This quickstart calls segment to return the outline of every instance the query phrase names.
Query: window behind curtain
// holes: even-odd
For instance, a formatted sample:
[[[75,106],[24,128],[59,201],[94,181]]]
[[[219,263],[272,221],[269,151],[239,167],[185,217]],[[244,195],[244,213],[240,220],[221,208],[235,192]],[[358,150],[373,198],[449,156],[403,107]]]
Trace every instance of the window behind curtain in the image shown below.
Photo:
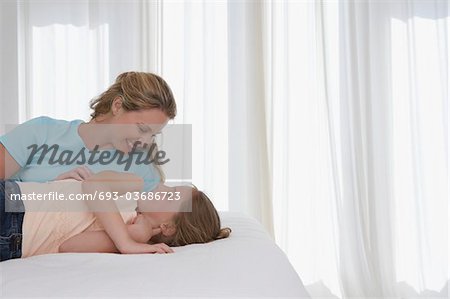
[[[18,4],[19,20],[19,37],[20,65],[19,72],[22,109],[27,119],[43,115],[64,119],[89,119],[89,101],[107,88],[121,72],[139,69],[139,28],[140,16],[139,3],[86,1],[59,2],[55,1],[22,1]]]

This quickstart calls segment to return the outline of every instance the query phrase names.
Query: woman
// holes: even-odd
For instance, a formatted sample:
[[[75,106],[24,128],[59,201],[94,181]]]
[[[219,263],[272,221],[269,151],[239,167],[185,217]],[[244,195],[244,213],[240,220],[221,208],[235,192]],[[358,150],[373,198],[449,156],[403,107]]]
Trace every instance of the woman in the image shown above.
[[[143,191],[152,191],[162,179],[153,164],[123,163],[123,159],[132,157],[133,147],[136,142],[146,143],[166,125],[169,120],[176,116],[176,105],[171,89],[161,77],[150,73],[128,72],[119,75],[113,85],[91,102],[92,113],[90,122],[86,123],[80,120],[68,121],[58,120],[47,117],[39,117],[23,123],[10,132],[0,137],[0,179],[9,179],[27,182],[42,182],[66,178],[85,179],[93,173],[109,170],[134,174],[143,179],[144,183]],[[97,213],[96,215],[113,241],[123,253],[143,253],[154,251],[149,245],[135,242],[127,234],[126,227],[118,213]],[[86,152],[95,153],[103,157],[114,157],[107,163],[85,157]],[[1,223],[5,227],[9,224]]]
[[[91,107],[94,111],[91,115],[91,121],[85,123],[81,120],[68,121],[58,120],[47,117],[40,117],[27,121],[0,138],[0,178],[12,178],[27,181],[46,181],[55,179],[59,174],[71,171],[81,179],[85,177],[88,173],[85,168],[74,171],[73,167],[78,165],[74,163],[57,163],[52,165],[48,163],[51,157],[47,155],[40,161],[41,156],[37,155],[32,156],[32,145],[43,146],[58,146],[58,153],[62,153],[67,150],[77,153],[84,148],[91,151],[96,149],[105,150],[119,150],[126,153],[130,153],[134,142],[158,133],[167,123],[169,119],[173,119],[176,115],[176,103],[170,88],[162,78],[156,75],[148,73],[127,72],[118,76],[115,83],[107,90],[91,102]],[[138,172],[146,180],[147,189],[151,190],[159,180],[148,167],[134,167],[131,172]],[[99,163],[86,163],[93,172],[104,171],[114,167],[124,170],[116,163],[110,163],[106,166]]]
[[[82,182],[73,180],[68,180],[43,183],[4,181],[0,180],[0,223],[6,218],[14,225],[18,224],[17,218],[21,217],[23,221],[23,243],[6,244],[3,237],[0,237],[0,261],[16,258],[52,253],[65,252],[121,252],[89,209],[82,209],[87,202],[79,201],[63,201],[63,204],[69,204],[71,209],[61,209],[53,211],[44,210],[36,213],[36,208],[46,205],[45,201],[33,201],[28,195],[37,193],[44,194],[50,191],[62,191],[66,194],[87,194],[100,188],[106,192],[115,192],[122,194],[129,192],[142,190],[143,180],[135,175],[107,171],[103,171],[88,178]],[[155,253],[170,253],[174,251],[168,246],[181,246],[196,243],[206,243],[211,241],[228,237],[232,229],[227,228],[221,228],[220,218],[213,204],[205,194],[195,188],[184,186],[170,187],[160,184],[153,192],[180,194],[180,203],[175,210],[168,212],[129,212],[125,210],[120,213],[129,235],[134,241],[142,243],[150,243],[149,247]],[[22,197],[26,212],[4,213],[4,205],[17,205],[16,196]],[[138,211],[142,206],[143,202],[137,201]],[[131,205],[136,205],[135,201],[130,201]],[[187,214],[182,211],[192,211]],[[9,235],[15,235],[10,230]]]

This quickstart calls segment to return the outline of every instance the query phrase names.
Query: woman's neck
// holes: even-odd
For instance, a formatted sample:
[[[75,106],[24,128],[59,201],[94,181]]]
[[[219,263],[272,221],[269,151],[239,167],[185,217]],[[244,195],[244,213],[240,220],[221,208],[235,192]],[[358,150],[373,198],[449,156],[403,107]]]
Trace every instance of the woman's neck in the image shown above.
[[[108,130],[108,125],[107,121],[103,118],[99,119],[95,118],[90,121],[86,123],[81,124],[78,129],[78,133],[88,149],[94,149],[96,145],[100,149],[105,148],[112,147],[110,133],[111,132],[110,127]]]

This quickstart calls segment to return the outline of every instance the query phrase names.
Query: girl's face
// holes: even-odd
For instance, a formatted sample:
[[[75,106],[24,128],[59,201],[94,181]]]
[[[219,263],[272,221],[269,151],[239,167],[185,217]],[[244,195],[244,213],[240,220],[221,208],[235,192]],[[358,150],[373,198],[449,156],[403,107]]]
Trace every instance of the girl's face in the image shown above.
[[[176,233],[176,228],[174,224],[174,220],[177,213],[175,212],[145,212],[141,213],[139,211],[134,221],[135,224],[140,222],[144,225],[152,227],[153,231],[151,239],[153,243],[160,243],[164,242],[162,238],[164,237],[170,237]],[[154,233],[155,228],[160,228],[160,233]]]
[[[165,242],[163,237],[169,237],[176,233],[176,228],[174,222],[176,217],[180,210],[181,203],[186,200],[191,200],[193,189],[191,186],[175,186],[173,187],[165,185],[161,183],[152,191],[154,195],[155,193],[165,194],[173,194],[180,199],[171,201],[167,200],[158,201],[158,210],[164,210],[162,211],[151,211],[151,205],[144,204],[151,201],[138,201],[138,209],[144,212],[138,212],[138,217],[141,215],[147,219],[154,229],[156,227],[161,227],[161,233],[153,236],[150,240],[154,243],[158,243]],[[182,212],[188,212],[187,210]]]
[[[111,143],[113,147],[128,154],[132,149],[136,141],[142,142],[136,146],[141,148],[146,142],[147,146],[148,150],[151,145],[153,136],[160,133],[163,127],[168,123],[169,119],[165,113],[159,109],[148,109],[137,111],[131,111],[127,112],[120,108],[118,112],[110,118],[110,124],[115,124],[112,127],[115,131],[112,138]]]

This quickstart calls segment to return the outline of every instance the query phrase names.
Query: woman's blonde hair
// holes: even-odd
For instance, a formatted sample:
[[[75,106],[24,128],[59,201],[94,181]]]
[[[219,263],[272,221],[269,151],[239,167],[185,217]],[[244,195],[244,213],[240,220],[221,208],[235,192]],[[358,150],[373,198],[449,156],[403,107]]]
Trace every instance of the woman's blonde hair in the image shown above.
[[[152,109],[156,108],[162,110],[171,120],[175,117],[177,112],[175,99],[169,86],[164,79],[157,75],[152,73],[138,72],[126,72],[119,75],[116,79],[115,83],[109,87],[106,91],[91,101],[90,108],[94,110],[91,115],[92,119],[110,112],[113,101],[118,97],[122,97],[122,106],[125,111],[137,111],[143,109]]]
[[[155,243],[163,242],[170,246],[182,246],[197,243],[207,243],[212,241],[229,237],[232,231],[229,227],[221,228],[221,222],[217,211],[213,204],[206,194],[194,187],[192,188],[192,201],[184,201],[180,210],[183,211],[188,210],[188,205],[192,204],[191,208],[192,212],[179,212],[174,219],[174,224],[176,228],[176,232],[171,236],[164,236],[160,235],[156,238],[151,240]]]

